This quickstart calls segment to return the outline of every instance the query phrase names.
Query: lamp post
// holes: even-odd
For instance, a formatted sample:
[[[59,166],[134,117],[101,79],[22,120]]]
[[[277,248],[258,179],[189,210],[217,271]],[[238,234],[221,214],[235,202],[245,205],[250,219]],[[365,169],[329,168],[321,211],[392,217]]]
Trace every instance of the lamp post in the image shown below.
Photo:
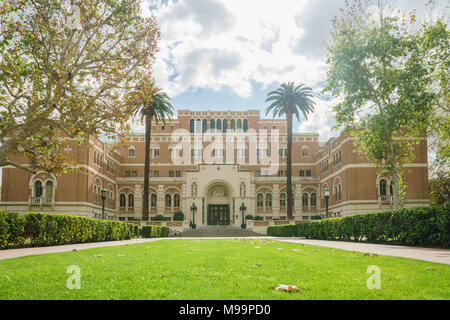
[[[102,207],[102,220],[104,220],[105,216],[105,201],[107,193],[107,190],[106,189],[102,189],[101,191]]]
[[[328,213],[328,200],[330,195],[330,191],[328,187],[329,186],[325,187],[324,192],[325,201],[326,209],[326,218],[328,219],[329,214]]]
[[[244,229],[246,228],[246,225],[244,219],[244,215],[247,208],[246,207],[244,203],[243,202],[240,208],[240,209],[242,213],[242,221],[241,228]]]
[[[197,210],[197,205],[196,207],[195,203],[193,203],[190,209],[191,209],[193,216],[192,228],[194,229],[196,228],[195,221],[195,213]]]

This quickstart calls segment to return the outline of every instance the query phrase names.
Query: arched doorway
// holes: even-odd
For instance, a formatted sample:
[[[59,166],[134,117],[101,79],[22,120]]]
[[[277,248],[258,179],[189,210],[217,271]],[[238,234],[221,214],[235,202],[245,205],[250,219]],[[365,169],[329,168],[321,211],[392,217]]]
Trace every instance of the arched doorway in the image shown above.
[[[231,223],[230,205],[231,199],[231,195],[230,191],[226,185],[219,183],[215,183],[208,188],[207,193],[207,225],[230,225]]]

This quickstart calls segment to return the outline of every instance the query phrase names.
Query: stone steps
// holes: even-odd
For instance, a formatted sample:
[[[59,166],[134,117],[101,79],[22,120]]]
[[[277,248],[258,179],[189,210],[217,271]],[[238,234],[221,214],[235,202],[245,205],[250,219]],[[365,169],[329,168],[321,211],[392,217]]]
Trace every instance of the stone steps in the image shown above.
[[[213,227],[206,228],[190,229],[183,232],[182,235],[184,237],[258,237],[262,236],[262,235],[246,229],[231,227],[221,227],[217,228]]]

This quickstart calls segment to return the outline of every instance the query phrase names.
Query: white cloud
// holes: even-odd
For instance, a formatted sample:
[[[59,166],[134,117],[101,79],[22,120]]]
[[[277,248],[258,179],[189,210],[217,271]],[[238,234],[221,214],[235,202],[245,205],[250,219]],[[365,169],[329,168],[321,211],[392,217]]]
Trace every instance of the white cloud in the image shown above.
[[[324,79],[324,60],[318,57],[303,55],[292,49],[292,43],[305,31],[297,25],[295,18],[306,10],[309,0],[284,0],[282,4],[275,5],[273,1],[262,0],[258,1],[224,0],[181,0],[177,2],[171,1],[151,11],[161,28],[160,54],[154,68],[155,77],[161,86],[172,96],[182,93],[189,89],[205,88],[219,90],[224,86],[229,86],[240,96],[247,97],[252,94],[251,80],[261,83],[265,87],[274,82],[294,81],[312,86]]]

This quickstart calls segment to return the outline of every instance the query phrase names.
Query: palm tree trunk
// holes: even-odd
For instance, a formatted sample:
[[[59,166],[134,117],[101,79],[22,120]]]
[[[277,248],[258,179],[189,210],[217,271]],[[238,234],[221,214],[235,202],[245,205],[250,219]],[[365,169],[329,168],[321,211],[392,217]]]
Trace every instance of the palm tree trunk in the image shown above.
[[[144,179],[143,202],[143,220],[149,220],[149,202],[150,168],[150,152],[151,130],[151,121],[152,115],[151,112],[149,116],[148,114],[145,119],[145,158]]]
[[[288,220],[294,219],[293,218],[293,208],[292,187],[292,126],[293,114],[291,113],[287,113],[287,124],[288,134],[287,157],[287,216]]]

